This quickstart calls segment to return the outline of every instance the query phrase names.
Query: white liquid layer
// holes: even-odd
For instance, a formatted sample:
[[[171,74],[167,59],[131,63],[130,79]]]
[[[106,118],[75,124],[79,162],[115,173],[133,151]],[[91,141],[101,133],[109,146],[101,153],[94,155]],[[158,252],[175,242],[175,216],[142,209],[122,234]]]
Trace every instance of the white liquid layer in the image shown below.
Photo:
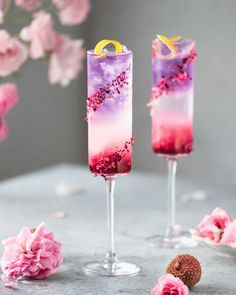
[[[112,151],[120,149],[123,149],[126,142],[131,140],[132,134],[132,106],[130,102],[130,105],[124,108],[118,112],[114,114],[109,114],[101,113],[97,112],[93,113],[89,119],[89,123],[88,127],[89,131],[89,157],[92,157],[101,153]]]
[[[188,124],[192,124],[193,116],[193,89],[185,91],[171,93],[167,95],[163,95],[156,99],[151,108],[152,126],[153,130],[156,130],[155,135],[157,131],[161,126],[169,127],[168,125],[174,126]]]

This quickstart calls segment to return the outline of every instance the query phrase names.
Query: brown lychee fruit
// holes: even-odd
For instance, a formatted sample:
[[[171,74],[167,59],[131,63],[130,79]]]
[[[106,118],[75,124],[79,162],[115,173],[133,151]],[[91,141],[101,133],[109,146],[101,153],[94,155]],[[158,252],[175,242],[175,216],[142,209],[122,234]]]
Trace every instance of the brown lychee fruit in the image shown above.
[[[201,266],[199,262],[194,256],[187,254],[183,254],[177,256],[171,261],[167,267],[166,272],[175,276],[176,277],[180,278],[184,283],[186,285],[190,288],[191,288],[200,281],[202,272],[201,270]]]

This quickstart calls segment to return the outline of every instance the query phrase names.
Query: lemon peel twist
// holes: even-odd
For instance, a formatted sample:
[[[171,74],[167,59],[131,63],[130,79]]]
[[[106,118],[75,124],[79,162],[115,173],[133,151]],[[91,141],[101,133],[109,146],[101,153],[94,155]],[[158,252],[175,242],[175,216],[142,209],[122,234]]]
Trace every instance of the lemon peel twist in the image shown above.
[[[164,44],[165,44],[172,53],[175,53],[177,50],[175,44],[175,43],[181,39],[181,36],[180,35],[168,38],[168,37],[161,35],[157,34],[157,38]]]
[[[96,45],[94,49],[94,53],[99,55],[96,57],[101,58],[105,58],[106,56],[104,52],[103,51],[104,47],[105,47],[110,44],[112,44],[115,48],[115,52],[117,53],[121,53],[122,51],[122,44],[119,42],[115,40],[111,40],[105,39],[100,41],[96,44]]]

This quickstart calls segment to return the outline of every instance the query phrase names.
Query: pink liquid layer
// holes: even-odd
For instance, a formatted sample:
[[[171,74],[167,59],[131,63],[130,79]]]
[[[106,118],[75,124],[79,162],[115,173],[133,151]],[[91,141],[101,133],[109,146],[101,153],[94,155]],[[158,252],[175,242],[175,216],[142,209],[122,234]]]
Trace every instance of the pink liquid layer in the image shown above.
[[[133,140],[129,141],[131,142],[126,142],[124,148],[119,150],[115,150],[113,149],[107,150],[97,155],[89,157],[89,161],[90,171],[95,174],[98,175],[106,175],[125,174],[129,173],[131,169],[132,155],[132,150],[131,145],[133,144]]]
[[[193,146],[193,142],[192,125],[188,124],[184,125],[184,124],[179,125],[159,126],[153,130],[153,151],[156,153],[166,155],[173,155],[177,157],[185,155],[191,153]]]

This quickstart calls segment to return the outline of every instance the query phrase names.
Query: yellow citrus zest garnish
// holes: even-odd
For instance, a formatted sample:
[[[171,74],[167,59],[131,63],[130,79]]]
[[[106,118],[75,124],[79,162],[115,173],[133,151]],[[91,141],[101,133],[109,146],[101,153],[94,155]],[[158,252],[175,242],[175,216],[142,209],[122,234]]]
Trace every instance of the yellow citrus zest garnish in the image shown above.
[[[105,59],[106,58],[106,54],[104,53],[101,54],[96,56],[95,58],[101,58]]]
[[[176,52],[176,48],[175,43],[181,39],[181,36],[176,36],[168,38],[162,35],[157,35],[157,38],[167,46],[171,52],[175,53]]]
[[[104,52],[103,54],[103,48],[107,46],[109,44],[110,44],[114,45],[116,53],[121,53],[122,51],[122,44],[119,42],[114,40],[110,40],[104,39],[97,43],[94,49],[94,53],[97,54],[99,54],[100,55],[96,57],[99,58],[105,58],[106,56]]]

